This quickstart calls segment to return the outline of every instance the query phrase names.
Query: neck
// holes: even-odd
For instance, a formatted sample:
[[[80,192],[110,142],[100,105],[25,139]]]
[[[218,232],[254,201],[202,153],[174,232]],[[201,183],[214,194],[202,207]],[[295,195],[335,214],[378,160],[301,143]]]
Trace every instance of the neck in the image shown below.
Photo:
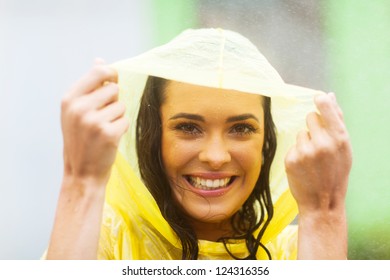
[[[203,240],[212,241],[217,242],[220,238],[225,237],[232,236],[233,234],[233,230],[232,228],[230,219],[226,220],[217,222],[207,222],[195,220],[188,220],[195,231],[198,239]]]

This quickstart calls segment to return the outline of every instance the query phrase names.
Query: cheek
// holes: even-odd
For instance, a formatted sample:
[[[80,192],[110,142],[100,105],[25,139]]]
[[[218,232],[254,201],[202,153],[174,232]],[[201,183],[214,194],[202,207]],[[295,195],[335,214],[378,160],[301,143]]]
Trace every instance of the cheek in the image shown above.
[[[187,141],[181,141],[176,138],[172,133],[166,133],[162,138],[162,153],[163,163],[166,170],[169,176],[175,178],[179,171],[195,157],[196,157],[196,145]]]
[[[248,180],[254,181],[253,180],[257,181],[257,179],[260,173],[262,162],[262,145],[263,145],[262,141],[257,141],[259,142],[247,143],[238,146],[232,150],[232,156],[243,170],[245,171]]]
[[[253,181],[257,181],[258,178],[260,174],[262,162],[261,155],[257,155],[255,156],[254,154],[248,156],[243,159],[240,163],[243,169],[245,169],[247,180]]]

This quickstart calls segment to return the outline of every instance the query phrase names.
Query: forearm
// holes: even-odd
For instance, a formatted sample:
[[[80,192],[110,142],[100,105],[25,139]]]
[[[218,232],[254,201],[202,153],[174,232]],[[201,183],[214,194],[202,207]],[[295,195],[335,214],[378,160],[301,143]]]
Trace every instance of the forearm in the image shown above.
[[[48,259],[96,259],[100,232],[105,193],[105,189],[104,182],[99,182],[92,180],[82,180],[69,177],[64,177],[59,198],[55,220],[47,256]]]
[[[336,211],[327,211],[324,213],[320,212],[300,215],[298,222],[299,227],[298,232],[298,259],[347,259],[347,225],[345,209],[343,209]]]

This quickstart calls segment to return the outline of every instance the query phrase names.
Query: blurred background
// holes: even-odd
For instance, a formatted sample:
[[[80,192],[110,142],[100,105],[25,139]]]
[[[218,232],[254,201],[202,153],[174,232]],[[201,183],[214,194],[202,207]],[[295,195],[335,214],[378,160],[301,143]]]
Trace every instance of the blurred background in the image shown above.
[[[390,83],[390,0],[369,1],[361,0],[198,0],[57,0],[0,0],[0,235],[0,259],[39,259],[48,243],[62,176],[62,140],[60,122],[60,101],[69,86],[91,67],[95,57],[102,57],[109,63],[136,55],[168,41],[186,28],[219,27],[240,32],[255,44],[288,83],[329,91],[334,91],[344,111],[346,123],[351,136],[354,153],[354,160],[347,200],[349,231],[349,259],[390,259]]]

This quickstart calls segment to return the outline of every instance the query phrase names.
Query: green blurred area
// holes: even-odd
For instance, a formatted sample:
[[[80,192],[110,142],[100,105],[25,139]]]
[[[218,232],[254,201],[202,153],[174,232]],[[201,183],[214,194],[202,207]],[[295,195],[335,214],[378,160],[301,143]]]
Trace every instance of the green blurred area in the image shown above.
[[[343,109],[347,126],[350,133],[354,155],[354,160],[350,180],[347,202],[349,229],[349,258],[354,259],[390,259],[390,166],[389,162],[390,156],[390,55],[390,1],[369,1],[327,0],[325,11],[325,25],[330,83]]]
[[[154,42],[152,43],[157,46],[166,43],[187,28],[196,28],[197,22],[197,0],[152,0],[152,12],[150,19],[154,28],[152,33]]]
[[[335,93],[344,112],[346,122],[352,142],[354,158],[347,199],[347,205],[349,229],[349,259],[390,259],[390,166],[388,162],[390,158],[390,8],[390,1],[386,0],[367,1],[363,0],[322,0],[321,5],[324,27],[324,39],[327,55],[327,71],[329,79],[328,83]],[[154,45],[159,45],[166,42],[174,37],[184,29],[197,26],[198,11],[197,6],[200,2],[196,0],[151,0],[153,13],[151,17],[154,28]]]

